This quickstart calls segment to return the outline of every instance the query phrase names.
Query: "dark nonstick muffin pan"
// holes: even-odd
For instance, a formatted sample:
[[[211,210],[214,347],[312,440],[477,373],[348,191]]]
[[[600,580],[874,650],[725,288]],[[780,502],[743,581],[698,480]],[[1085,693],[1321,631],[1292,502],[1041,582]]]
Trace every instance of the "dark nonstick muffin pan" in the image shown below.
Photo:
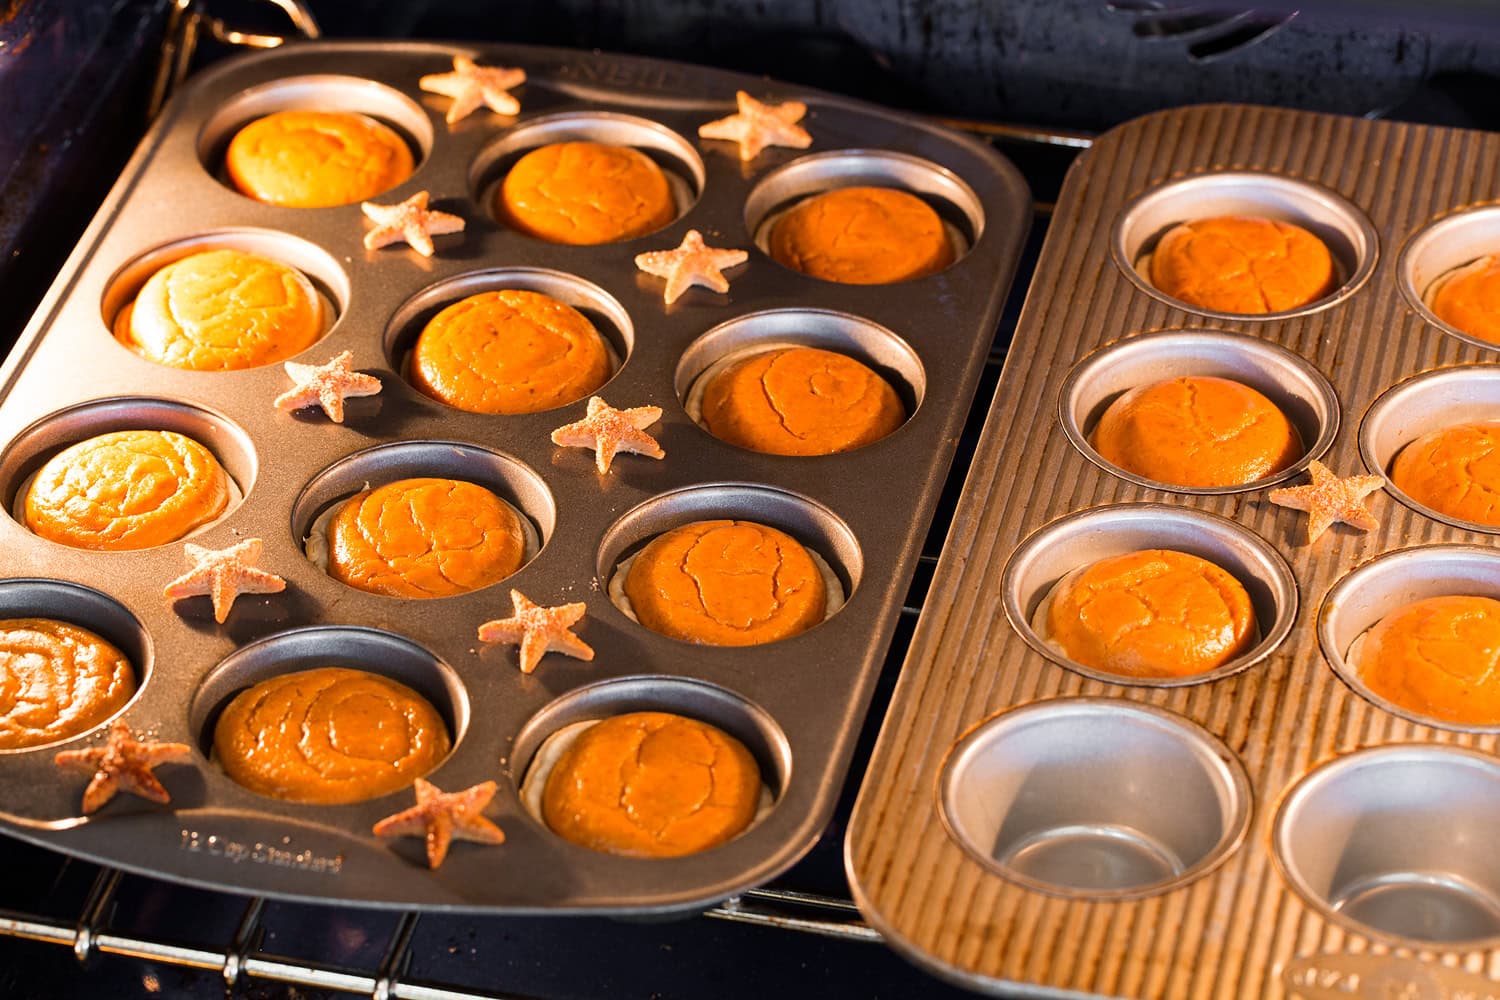
[[[173,800],[163,808],[123,794],[86,820],[77,814],[85,777],[53,767],[55,751],[98,745],[102,729],[52,747],[2,755],[3,827],[16,836],[111,865],[220,889],[375,905],[526,911],[660,912],[698,908],[776,875],[812,845],[828,821],[990,342],[1029,219],[1029,196],[1013,167],[987,147],[907,115],[749,77],[650,60],[510,46],[316,43],[228,62],[191,81],[152,128],[9,359],[0,384],[0,486],[9,511],[26,477],[61,447],[110,429],[145,427],[185,432],[212,449],[245,495],[229,515],[190,540],[214,549],[261,537],[264,567],[287,579],[283,594],[242,596],[221,627],[202,598],[168,602],[161,588],[188,568],[181,542],[133,552],[86,552],[39,539],[10,516],[0,520],[0,612],[74,620],[117,642],[136,663],[142,688],[121,715],[136,732],[193,746],[191,761],[157,770]],[[358,665],[402,680],[429,698],[449,725],[454,750],[428,778],[449,792],[492,778],[501,788],[488,814],[507,834],[502,847],[457,843],[440,870],[426,869],[420,839],[379,840],[371,824],[413,803],[411,790],[352,805],[308,806],[261,797],[233,783],[210,758],[212,725],[230,696],[265,676],[316,665]],[[686,858],[650,861],[599,854],[561,840],[522,810],[516,789],[540,741],[569,722],[643,708],[672,710],[717,724],[747,743],[776,799],[765,819],[726,845]],[[421,325],[448,302],[497,287],[539,290],[573,304],[599,327],[623,363],[598,394],[617,407],[660,405],[663,462],[624,454],[601,476],[590,452],[553,446],[549,432],[584,415],[585,400],[543,413],[500,417],[458,411],[421,395],[402,378],[404,356]],[[331,331],[294,360],[317,365],[344,350],[385,385],[380,395],[351,401],[341,426],[314,410],[282,413],[271,402],[291,385],[280,364],[226,373],[180,371],[149,363],[111,339],[109,322],[155,267],[202,247],[236,247],[281,259],[305,272],[337,309]],[[849,596],[839,612],[802,635],[766,646],[714,649],[647,632],[609,602],[604,586],[618,561],[670,526],[708,517],[744,517],[782,528],[825,558]],[[461,477],[490,487],[532,522],[540,550],[507,581],[462,596],[411,602],[358,591],[327,576],[303,555],[302,539],[328,505],[365,487],[413,475]],[[360,205],[300,210],[255,203],[223,183],[222,150],[240,124],[287,107],[362,111],[395,127],[417,154],[415,175],[374,201],[390,205],[420,190],[468,224],[427,259],[399,245],[367,252]],[[856,451],[816,459],[749,453],[717,440],[690,420],[682,403],[694,377],[724,354],[763,342],[814,344],[848,352],[883,373],[910,413],[891,436]],[[680,216],[658,233],[586,248],[543,243],[507,229],[492,212],[491,192],[509,164],[535,145],[580,137],[638,147],[677,178]],[[941,273],[886,287],[828,284],[779,266],[754,247],[759,223],[800,196],[855,182],[902,187],[931,203],[967,249]],[[510,587],[542,604],[587,603],[579,635],[597,651],[592,663],[549,654],[531,676],[517,670],[516,648],[479,643],[478,624],[511,614]],[[771,149],[745,164],[733,144],[697,139],[697,125],[731,113],[737,88],[771,101],[805,100],[811,149]],[[725,296],[695,288],[667,308],[660,280],[637,272],[634,254],[675,246],[694,228],[712,245],[750,250]],[[515,119],[482,110],[448,127],[448,99],[419,91],[419,76],[449,71],[454,53],[527,71]]]

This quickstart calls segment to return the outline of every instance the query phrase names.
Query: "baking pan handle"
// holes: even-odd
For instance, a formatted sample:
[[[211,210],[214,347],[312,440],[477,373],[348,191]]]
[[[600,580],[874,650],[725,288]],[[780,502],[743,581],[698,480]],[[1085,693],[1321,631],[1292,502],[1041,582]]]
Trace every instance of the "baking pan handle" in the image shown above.
[[[263,0],[282,11],[291,22],[296,36],[274,35],[241,31],[205,11],[203,0],[172,0],[148,110],[149,118],[154,119],[170,95],[186,76],[202,33],[206,30],[210,37],[225,45],[263,49],[275,48],[296,39],[313,40],[321,38],[321,29],[315,17],[302,0]]]

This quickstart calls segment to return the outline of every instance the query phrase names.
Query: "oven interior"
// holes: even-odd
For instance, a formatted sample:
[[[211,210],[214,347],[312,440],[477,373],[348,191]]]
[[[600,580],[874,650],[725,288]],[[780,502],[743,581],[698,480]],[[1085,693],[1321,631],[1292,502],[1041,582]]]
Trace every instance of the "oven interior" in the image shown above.
[[[0,996],[266,996],[481,997],[850,995],[863,996],[963,995],[904,962],[859,918],[843,873],[843,826],[918,616],[1064,173],[1095,132],[1156,108],[1206,101],[1241,101],[1488,129],[1500,128],[1500,22],[1463,3],[1315,4],[1245,10],[1169,0],[818,0],[674,0],[514,2],[331,0],[301,4],[285,0],[8,0],[0,4],[0,102],[9,125],[0,135],[0,281],[8,293],[0,340],[13,342],[174,81],[245,46],[265,46],[296,35],[491,40],[613,50],[755,72],[933,116],[989,140],[1023,170],[1034,196],[1031,236],[882,674],[835,820],[805,860],[775,882],[685,921],[657,922],[585,918],[504,918],[297,905],[201,891],[107,869],[8,840],[2,847],[8,873],[0,889]]]

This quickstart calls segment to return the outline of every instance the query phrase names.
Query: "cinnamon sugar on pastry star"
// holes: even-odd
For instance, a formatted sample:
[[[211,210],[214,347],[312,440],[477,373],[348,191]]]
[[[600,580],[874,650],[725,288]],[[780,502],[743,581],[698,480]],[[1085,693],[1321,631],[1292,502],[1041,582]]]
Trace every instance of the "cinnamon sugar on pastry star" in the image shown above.
[[[211,597],[216,622],[223,624],[236,597],[241,594],[261,594],[282,592],[285,588],[285,581],[276,575],[254,567],[262,552],[262,539],[250,538],[224,550],[213,550],[185,542],[185,554],[195,564],[190,571],[167,585],[163,596],[174,599],[206,595]]]
[[[615,455],[620,452],[638,454],[655,459],[662,459],[665,453],[656,440],[645,432],[645,428],[657,422],[663,413],[659,406],[643,406],[620,410],[608,405],[602,398],[596,396],[589,398],[586,418],[553,430],[551,441],[558,446],[590,448],[596,450],[596,465],[601,474],[608,473]]]
[[[748,259],[748,253],[744,250],[713,248],[706,245],[699,231],[690,229],[676,249],[641,253],[634,258],[636,266],[644,272],[667,279],[664,294],[666,304],[671,305],[692,285],[699,285],[720,293],[729,291],[729,281],[722,273],[722,269],[743,265]]]
[[[454,55],[452,72],[423,75],[419,80],[419,89],[453,98],[445,117],[446,124],[452,125],[484,105],[497,114],[508,116],[518,114],[521,103],[507,91],[526,82],[526,72],[518,68],[480,66],[465,56]]]
[[[432,257],[435,249],[431,236],[462,232],[465,227],[465,219],[454,214],[428,209],[429,194],[426,190],[417,192],[398,204],[392,205],[381,205],[366,201],[360,205],[365,216],[376,223],[376,227],[365,234],[363,244],[367,250],[374,250],[402,240],[424,257]]]
[[[774,145],[800,149],[807,149],[812,144],[812,137],[798,123],[807,111],[805,103],[790,101],[775,105],[761,103],[742,90],[736,92],[738,110],[736,114],[699,126],[698,135],[703,138],[733,141],[739,144],[741,161],[753,160],[765,147]]]
[[[1268,497],[1273,504],[1309,512],[1308,543],[1312,543],[1335,522],[1341,522],[1365,532],[1375,529],[1380,524],[1363,503],[1364,497],[1380,489],[1385,483],[1383,476],[1363,475],[1340,478],[1320,462],[1314,460],[1310,464],[1311,485],[1271,490]]]
[[[352,351],[346,350],[323,365],[309,365],[290,361],[284,363],[285,372],[298,384],[274,400],[275,408],[289,411],[318,405],[334,423],[343,423],[345,398],[370,396],[381,392],[381,381],[376,377],[356,372],[352,368]]]
[[[60,767],[93,772],[93,776],[83,795],[81,810],[86,814],[96,811],[122,790],[160,804],[170,802],[170,796],[151,770],[160,764],[185,758],[191,754],[191,749],[187,744],[140,741],[133,738],[128,724],[118,720],[111,725],[106,742],[103,746],[59,752],[55,755],[55,763]]]
[[[374,824],[372,831],[376,836],[425,836],[428,867],[435,869],[442,865],[453,838],[488,844],[500,844],[506,840],[501,829],[481,814],[497,792],[496,781],[485,781],[458,792],[446,793],[420,777],[414,783],[417,805],[387,817]]]
[[[590,661],[594,655],[593,649],[570,630],[583,618],[586,611],[585,602],[577,602],[551,607],[539,606],[513,588],[510,593],[515,613],[509,618],[489,621],[479,627],[478,636],[481,642],[520,643],[520,669],[527,674],[533,672],[542,656],[552,650],[581,660]]]

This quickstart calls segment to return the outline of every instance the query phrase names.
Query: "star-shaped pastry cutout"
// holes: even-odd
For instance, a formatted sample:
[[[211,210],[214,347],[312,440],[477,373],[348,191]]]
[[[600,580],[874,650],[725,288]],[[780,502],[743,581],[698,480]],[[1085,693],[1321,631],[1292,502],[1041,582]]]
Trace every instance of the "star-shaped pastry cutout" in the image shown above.
[[[518,68],[479,66],[467,57],[455,55],[453,59],[454,71],[446,73],[424,75],[419,80],[419,86],[422,90],[450,97],[453,101],[445,116],[446,123],[451,125],[469,115],[482,104],[501,115],[516,115],[520,109],[519,101],[507,91],[526,82],[526,72]]]
[[[739,266],[748,260],[748,254],[745,250],[712,248],[706,245],[699,231],[690,229],[676,249],[640,253],[634,259],[636,266],[646,273],[666,279],[664,295],[666,304],[671,305],[692,285],[699,285],[720,293],[728,292],[729,282],[722,273],[722,269]]]
[[[520,643],[520,669],[524,674],[533,672],[542,656],[551,650],[586,661],[591,661],[595,653],[590,646],[569,630],[582,619],[586,611],[586,603],[578,602],[545,608],[534,603],[517,590],[513,589],[509,592],[515,609],[512,617],[486,622],[478,627],[478,638],[484,642]]]
[[[659,460],[665,455],[658,442],[644,430],[659,420],[662,414],[661,408],[656,406],[633,407],[622,410],[609,406],[601,397],[589,398],[586,418],[556,429],[551,434],[551,441],[558,446],[590,448],[596,450],[596,465],[601,474],[609,472],[614,456],[620,452],[642,455]]]
[[[160,764],[188,757],[192,750],[187,744],[140,741],[133,738],[128,724],[118,720],[110,726],[106,744],[86,749],[57,752],[54,759],[57,766],[93,772],[93,776],[82,797],[82,813],[89,814],[100,808],[122,790],[160,804],[170,802],[170,796],[151,770]]]
[[[168,598],[175,599],[206,595],[211,597],[216,623],[224,623],[238,594],[261,594],[282,592],[286,585],[281,577],[254,567],[262,552],[262,539],[249,538],[227,549],[213,550],[190,543],[184,545],[185,553],[194,566],[190,571],[168,584],[163,594]]]
[[[1274,504],[1308,512],[1308,544],[1312,543],[1335,522],[1341,522],[1366,532],[1375,529],[1380,524],[1362,502],[1365,497],[1381,488],[1386,483],[1382,476],[1362,475],[1340,478],[1320,462],[1315,460],[1310,463],[1311,484],[1296,487],[1275,489],[1270,492],[1269,499]]]
[[[435,251],[431,236],[456,233],[465,230],[465,220],[457,215],[428,209],[429,194],[426,190],[417,192],[396,205],[382,205],[363,201],[361,208],[365,216],[376,223],[376,227],[365,234],[363,244],[367,250],[374,250],[399,241],[404,241],[424,257],[432,257]]]
[[[352,351],[346,350],[323,365],[311,365],[288,361],[284,363],[285,370],[297,385],[273,400],[276,408],[290,411],[318,404],[333,422],[342,424],[344,416],[344,402],[346,398],[370,396],[381,392],[381,381],[376,377],[356,372],[352,368]]]
[[[446,857],[452,838],[488,844],[502,844],[506,837],[501,829],[481,814],[497,792],[496,781],[486,781],[457,792],[445,793],[431,783],[419,778],[414,783],[417,805],[387,817],[374,824],[373,833],[378,836],[425,836],[429,867],[437,869]]]
[[[773,145],[806,150],[811,145],[812,139],[808,132],[797,124],[806,113],[806,105],[801,102],[790,101],[775,105],[761,103],[742,90],[736,92],[738,110],[736,114],[699,126],[698,135],[703,138],[727,140],[739,143],[741,161],[753,160],[765,147]]]

